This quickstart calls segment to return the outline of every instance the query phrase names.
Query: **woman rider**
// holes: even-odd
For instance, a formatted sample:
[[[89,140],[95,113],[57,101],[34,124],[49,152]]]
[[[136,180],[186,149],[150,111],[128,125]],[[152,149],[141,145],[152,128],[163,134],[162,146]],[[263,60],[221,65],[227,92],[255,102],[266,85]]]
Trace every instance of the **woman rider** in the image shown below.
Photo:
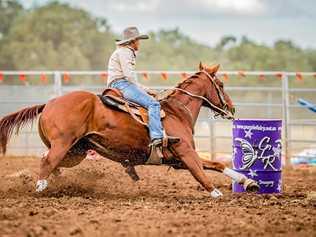
[[[127,27],[122,34],[122,39],[116,41],[117,48],[112,54],[109,60],[108,67],[108,87],[115,88],[121,91],[125,99],[140,105],[148,110],[149,121],[148,122],[149,133],[151,141],[150,146],[158,147],[162,145],[164,135],[160,115],[160,103],[146,92],[148,89],[137,83],[135,77],[136,54],[139,49],[140,40],[149,39],[148,35],[141,35],[136,27]],[[167,136],[168,142],[170,144],[178,142],[179,138]]]

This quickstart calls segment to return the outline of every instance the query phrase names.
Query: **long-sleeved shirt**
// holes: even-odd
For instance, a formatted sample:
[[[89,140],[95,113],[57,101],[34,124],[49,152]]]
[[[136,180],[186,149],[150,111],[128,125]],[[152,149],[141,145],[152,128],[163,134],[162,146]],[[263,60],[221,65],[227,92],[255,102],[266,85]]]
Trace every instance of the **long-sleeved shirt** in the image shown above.
[[[117,79],[121,79],[125,78],[130,81],[136,83],[135,75],[136,57],[135,50],[129,47],[118,47],[112,54],[109,60],[108,67],[108,78],[107,85],[109,86],[113,81]]]

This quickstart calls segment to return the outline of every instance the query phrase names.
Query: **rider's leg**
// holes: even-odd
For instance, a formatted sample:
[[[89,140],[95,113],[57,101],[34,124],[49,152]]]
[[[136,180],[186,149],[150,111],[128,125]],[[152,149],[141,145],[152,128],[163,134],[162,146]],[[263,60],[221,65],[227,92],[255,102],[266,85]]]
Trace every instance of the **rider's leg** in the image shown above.
[[[163,136],[163,130],[161,122],[160,113],[160,106],[159,102],[155,100],[152,96],[148,95],[145,90],[132,83],[128,81],[124,80],[114,84],[113,87],[119,89],[123,94],[124,98],[128,100],[129,101],[136,103],[144,107],[148,110],[149,119],[148,124],[150,136],[151,140],[164,137]]]
[[[122,80],[118,82],[113,84],[112,83],[112,87],[119,89],[123,94],[124,98],[128,100],[138,104],[148,109],[149,120],[148,125],[151,140],[161,140],[163,137],[163,129],[160,116],[160,103],[157,101],[151,96],[146,93],[146,91],[135,84],[130,82],[126,80]]]

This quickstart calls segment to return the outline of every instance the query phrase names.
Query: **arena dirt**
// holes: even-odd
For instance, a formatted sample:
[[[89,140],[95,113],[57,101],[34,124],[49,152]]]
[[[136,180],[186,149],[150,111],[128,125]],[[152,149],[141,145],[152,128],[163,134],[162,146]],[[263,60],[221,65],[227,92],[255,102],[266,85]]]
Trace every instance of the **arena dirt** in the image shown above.
[[[284,170],[283,174],[284,190],[283,195],[252,195],[246,194],[238,195],[232,193],[230,180],[222,175],[214,172],[208,172],[208,176],[225,195],[221,200],[212,200],[207,192],[202,189],[187,171],[178,171],[162,167],[137,167],[141,180],[135,184],[124,172],[123,168],[118,164],[108,161],[85,161],[77,167],[70,169],[65,169],[59,177],[50,177],[48,190],[41,194],[35,194],[34,189],[39,163],[38,158],[21,158],[5,157],[0,159],[0,236],[309,236],[316,236],[316,168]]]

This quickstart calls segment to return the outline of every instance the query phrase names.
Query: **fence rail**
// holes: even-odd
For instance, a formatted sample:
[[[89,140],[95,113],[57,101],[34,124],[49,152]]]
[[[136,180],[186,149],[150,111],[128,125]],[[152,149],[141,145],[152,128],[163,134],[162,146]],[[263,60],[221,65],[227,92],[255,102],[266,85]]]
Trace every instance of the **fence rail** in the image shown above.
[[[265,112],[255,115],[260,118],[267,115],[272,116],[275,109],[279,109],[283,112],[277,116],[283,119],[283,153],[285,157],[291,157],[291,152],[290,148],[291,144],[307,143],[311,145],[315,145],[316,130],[312,135],[301,138],[292,137],[291,134],[296,126],[303,127],[316,127],[316,116],[310,112],[307,119],[291,119],[291,109],[300,109],[299,105],[290,102],[290,94],[316,94],[316,83],[313,83],[312,88],[290,88],[289,83],[290,77],[295,77],[299,74],[296,72],[272,71],[243,71],[242,75],[251,77],[258,76],[277,76],[281,78],[279,86],[234,86],[225,87],[227,91],[232,93],[237,92],[245,93],[249,92],[261,94],[267,94],[267,101],[258,102],[240,101],[235,101],[236,108],[250,110],[261,108],[266,109]],[[51,92],[51,96],[59,96],[67,92],[74,90],[82,89],[94,91],[102,91],[102,85],[63,85],[63,75],[78,76],[96,76],[106,74],[106,71],[1,71],[2,76],[13,76],[22,74],[28,76],[39,76],[44,74],[53,78],[53,83],[45,86],[50,88]],[[6,90],[13,91],[15,87],[23,94],[26,87],[18,86],[6,85],[2,83],[0,86],[0,103],[1,107],[0,112],[0,116],[3,116],[6,112],[15,112],[1,109],[10,105],[11,109],[38,103],[44,103],[50,98],[39,98],[35,96],[37,88],[44,88],[41,86],[27,86],[27,88],[34,89],[34,97],[30,96],[28,97],[21,95],[15,96]],[[210,153],[213,158],[218,152],[216,140],[227,140],[231,139],[231,132],[217,135],[218,126],[224,126],[225,129],[230,128],[226,121],[210,119],[209,113],[206,118],[200,118],[197,122],[201,125],[208,123],[208,134],[196,135],[195,139],[208,139],[208,149],[203,150]],[[137,78],[144,74],[153,75],[157,75],[166,74],[170,75],[193,74],[193,71],[136,71]],[[43,146],[35,145],[28,141],[24,141],[24,147],[19,144],[9,147],[9,152],[14,153],[14,150],[26,150],[32,154],[32,149],[39,150]],[[222,71],[217,73],[220,76],[226,75],[235,76],[241,75],[240,71]],[[308,77],[315,77],[316,72],[301,72],[299,76]],[[36,134],[36,131],[24,131],[26,138]],[[171,87],[158,85],[153,85],[152,88],[159,89],[166,89]],[[277,93],[277,96],[272,96],[272,93]],[[8,94],[3,97],[2,93]]]

